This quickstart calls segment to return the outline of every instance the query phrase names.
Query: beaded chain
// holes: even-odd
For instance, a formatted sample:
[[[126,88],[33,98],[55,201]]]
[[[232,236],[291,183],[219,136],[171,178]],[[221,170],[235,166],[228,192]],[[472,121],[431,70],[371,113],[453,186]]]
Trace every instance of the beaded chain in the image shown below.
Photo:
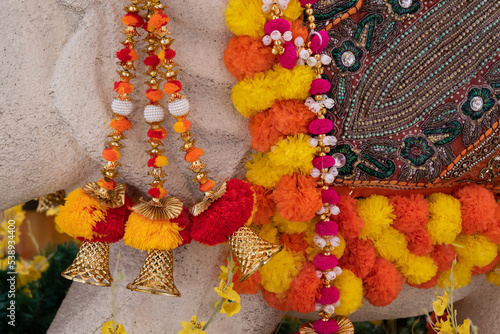
[[[111,107],[114,117],[109,126],[114,130],[109,136],[112,140],[107,142],[109,147],[105,149],[102,154],[107,163],[102,167],[101,172],[104,178],[99,179],[98,184],[106,190],[113,190],[117,183],[113,180],[119,176],[117,169],[120,165],[118,162],[121,156],[119,150],[123,147],[120,142],[124,137],[123,132],[131,128],[131,124],[127,117],[132,113],[133,107],[132,98],[128,95],[133,92],[134,87],[129,81],[135,77],[133,71],[135,71],[134,62],[138,59],[138,55],[134,48],[136,43],[134,37],[138,36],[137,28],[143,26],[143,19],[138,13],[140,9],[138,5],[143,1],[139,0],[132,0],[131,5],[123,9],[128,13],[122,17],[122,23],[127,26],[123,32],[127,37],[121,44],[125,47],[116,53],[119,62],[117,63],[123,68],[117,72],[120,77],[120,81],[114,83],[114,91],[119,94],[114,98]]]

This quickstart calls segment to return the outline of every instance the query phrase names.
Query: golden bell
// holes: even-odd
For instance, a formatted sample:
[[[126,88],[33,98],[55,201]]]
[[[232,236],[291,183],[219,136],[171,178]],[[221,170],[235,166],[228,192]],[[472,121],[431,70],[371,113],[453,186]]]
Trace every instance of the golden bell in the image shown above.
[[[257,271],[268,262],[270,261],[272,257],[278,253],[283,249],[283,245],[275,245],[266,241],[251,229],[246,226],[240,228],[229,237],[228,242],[232,249],[232,250],[241,266],[241,273],[240,282],[242,282]]]
[[[109,268],[109,242],[89,242],[85,241],[81,246],[74,261],[71,266],[61,273],[61,276],[73,281],[100,286],[110,286],[113,281]]]
[[[173,251],[156,250],[149,251],[143,265],[141,271],[135,280],[127,285],[127,288],[131,290],[147,293],[164,295],[176,297],[180,297],[181,295],[175,285],[173,275]]]

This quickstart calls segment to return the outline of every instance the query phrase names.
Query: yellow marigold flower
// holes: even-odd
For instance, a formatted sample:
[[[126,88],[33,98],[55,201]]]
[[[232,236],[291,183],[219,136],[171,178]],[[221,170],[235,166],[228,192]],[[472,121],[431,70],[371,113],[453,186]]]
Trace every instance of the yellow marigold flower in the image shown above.
[[[438,296],[436,297],[436,301],[433,302],[433,309],[436,315],[438,316],[442,316],[448,305],[448,295],[446,291],[444,291],[444,295],[442,296]]]
[[[205,324],[204,320],[203,322],[197,322],[197,316],[195,315],[191,318],[190,322],[181,321],[181,326],[182,324],[183,328],[178,334],[207,334],[206,332],[202,330],[202,329]]]
[[[435,328],[435,329],[437,332],[437,334],[454,334],[454,330],[450,322],[450,319],[448,315],[446,322],[441,319],[440,322],[436,323]]]
[[[114,331],[113,326],[113,320],[111,320],[107,322],[101,327],[101,334],[128,334],[125,330],[124,326],[121,324],[117,323],[116,325],[116,329]]]
[[[226,283],[223,281],[221,281],[219,287],[215,287],[214,289],[217,293],[220,296],[225,299],[222,303],[221,309],[220,313],[226,313],[230,317],[238,313],[241,309],[240,300],[241,302],[240,296],[237,292],[233,290],[233,283],[226,287]]]
[[[458,327],[458,334],[470,334],[471,323],[470,319],[465,319],[463,324],[459,326]]]

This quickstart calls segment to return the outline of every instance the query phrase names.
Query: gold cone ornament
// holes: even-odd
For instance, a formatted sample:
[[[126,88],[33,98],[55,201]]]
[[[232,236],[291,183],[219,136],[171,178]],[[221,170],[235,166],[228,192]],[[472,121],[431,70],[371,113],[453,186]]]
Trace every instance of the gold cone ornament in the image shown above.
[[[277,245],[269,243],[248,227],[244,226],[240,228],[229,237],[228,242],[241,267],[241,273],[240,282],[242,282],[252,275],[268,262],[270,261],[272,257],[278,253],[283,249],[283,245]]]
[[[71,280],[87,284],[102,286],[110,286],[113,281],[109,268],[109,242],[89,242],[85,241],[81,246],[74,261],[71,266],[61,273],[61,276]]]
[[[131,290],[153,294],[168,295],[166,296],[180,297],[181,295],[174,283],[173,268],[174,263],[172,250],[165,251],[163,250],[153,250],[148,252],[147,256],[143,264],[141,271],[135,280],[127,285],[127,288]]]

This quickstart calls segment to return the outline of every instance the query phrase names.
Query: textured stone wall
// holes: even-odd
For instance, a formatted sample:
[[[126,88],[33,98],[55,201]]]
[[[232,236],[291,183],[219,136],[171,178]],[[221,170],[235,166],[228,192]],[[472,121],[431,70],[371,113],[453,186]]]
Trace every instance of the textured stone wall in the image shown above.
[[[100,156],[108,130],[113,81],[117,79],[115,53],[120,47],[118,41],[122,39],[120,19],[127,1],[71,0],[7,0],[6,10],[0,11],[0,19],[7,28],[0,40],[1,67],[0,72],[0,187],[1,193],[0,210],[62,188],[70,190],[99,178]],[[174,44],[182,70],[181,78],[191,102],[193,129],[197,142],[206,152],[204,160],[216,182],[228,177],[242,177],[245,157],[250,149],[247,121],[232,108],[229,91],[234,82],[224,69],[222,56],[225,45],[230,36],[225,27],[223,15],[226,0],[178,0],[169,2],[170,28],[177,40]],[[139,273],[145,254],[120,244],[112,245],[111,264],[113,269],[118,249],[122,255],[120,270],[124,270],[125,278],[118,290],[118,317],[129,333],[178,333],[181,319],[187,321],[196,313],[202,321],[207,319],[217,298],[212,288],[218,284],[219,265],[227,252],[227,246],[207,247],[195,244],[175,250],[175,279],[183,298],[171,298],[128,291],[125,287]],[[74,283],[49,331],[54,334],[100,333],[99,327],[111,318],[110,289]],[[139,194],[144,193],[150,180],[146,173],[146,125],[142,118],[144,79],[135,79],[137,108],[131,119],[134,126],[125,136],[121,173],[123,180]],[[231,318],[220,316],[210,329],[209,333],[270,333],[284,314],[267,307],[260,294],[255,296],[243,296],[241,313]],[[352,316],[354,320],[392,318],[421,314],[424,308],[430,310],[434,292],[406,287],[398,299],[388,307],[377,308],[367,305]],[[193,204],[200,196],[179,150],[180,144],[171,130],[165,148],[170,161],[166,186],[170,193],[179,197],[188,205]],[[499,300],[499,290],[490,288],[482,277],[457,294],[463,297],[473,291],[474,303],[467,303],[467,297],[462,304],[476,311],[470,314],[491,321],[480,325],[498,327],[498,320],[493,318],[492,302],[482,303],[483,292]],[[138,74],[145,71],[145,66],[139,63]],[[165,125],[168,130],[174,122],[170,118]]]

